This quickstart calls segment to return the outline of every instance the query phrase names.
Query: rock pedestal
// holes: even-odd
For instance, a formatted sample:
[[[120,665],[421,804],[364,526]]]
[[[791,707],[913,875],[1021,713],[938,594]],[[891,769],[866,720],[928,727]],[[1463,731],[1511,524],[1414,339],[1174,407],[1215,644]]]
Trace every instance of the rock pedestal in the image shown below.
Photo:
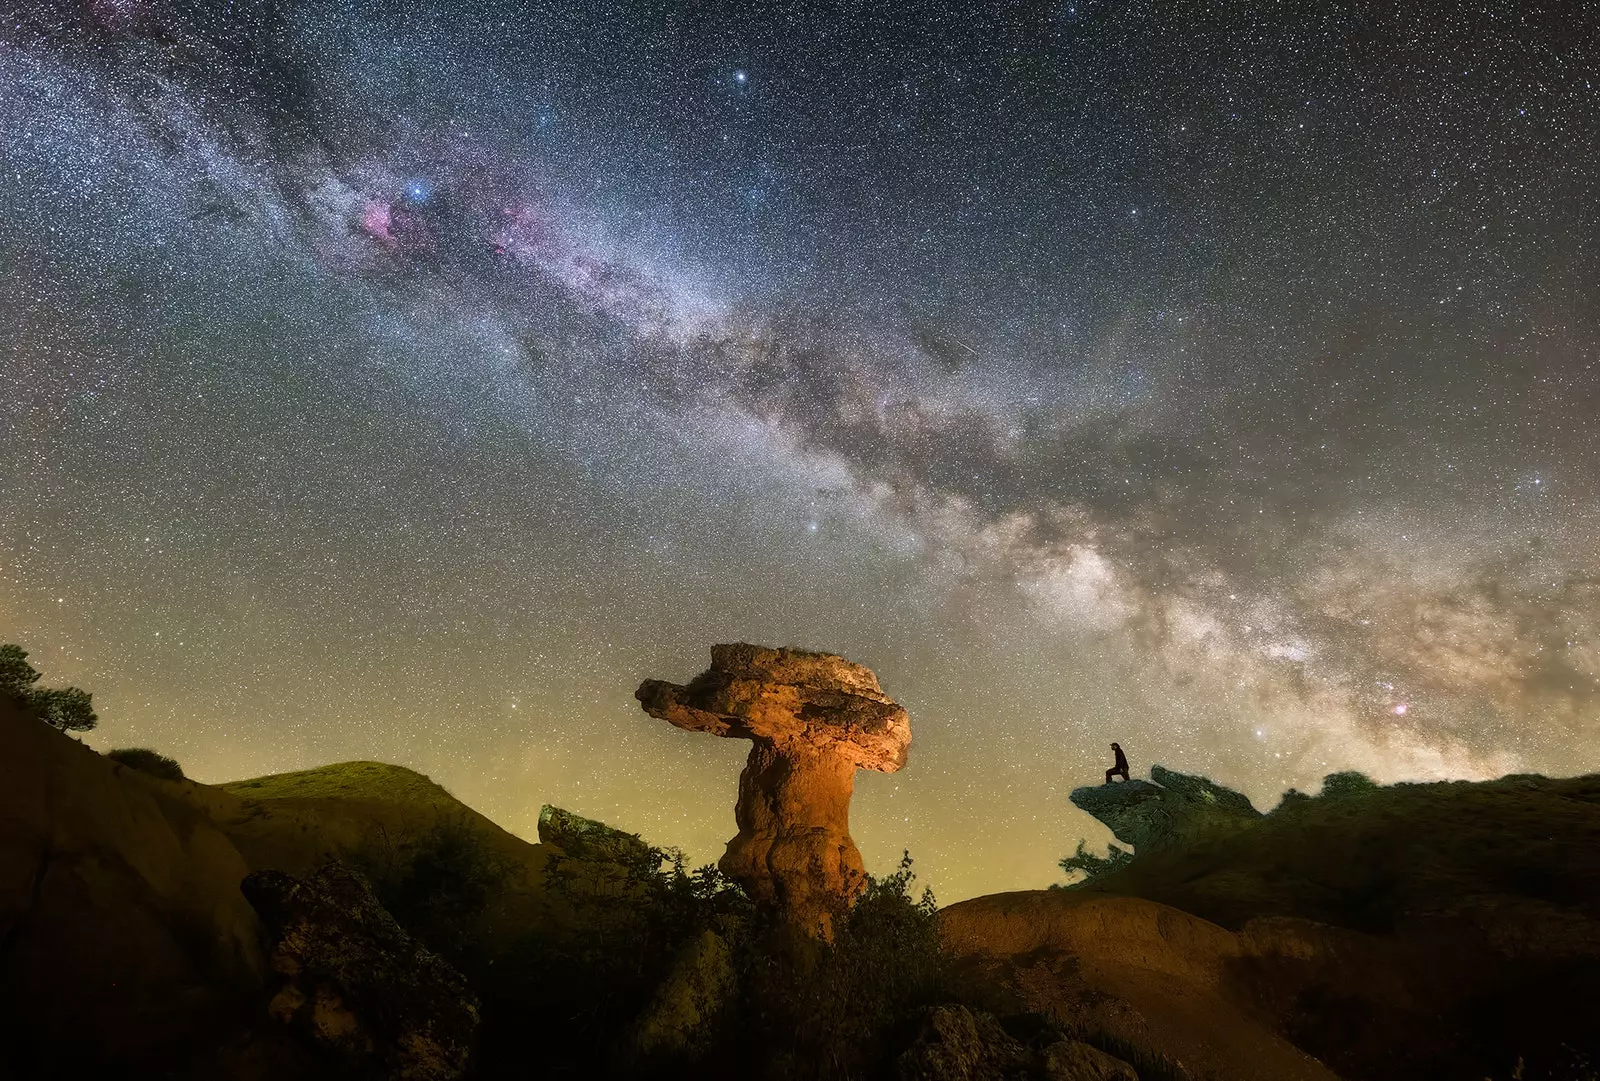
[[[740,643],[712,647],[712,666],[685,686],[647,679],[635,694],[645,711],[682,729],[751,740],[754,745],[740,779],[735,815],[739,830],[719,862],[722,871],[740,883],[755,901],[777,907],[791,923],[820,938],[831,938],[834,917],[846,909],[865,885],[864,864],[848,832],[848,811],[856,769],[893,772],[905,765],[910,741],[909,714],[885,694],[871,670],[834,655],[791,649],[773,649]]]

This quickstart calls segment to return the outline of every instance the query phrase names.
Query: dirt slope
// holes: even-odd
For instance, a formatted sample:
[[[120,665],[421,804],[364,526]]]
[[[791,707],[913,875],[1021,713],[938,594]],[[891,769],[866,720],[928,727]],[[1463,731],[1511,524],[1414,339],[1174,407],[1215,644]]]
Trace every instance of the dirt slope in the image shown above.
[[[174,1046],[198,1044],[197,1035],[232,1025],[240,1002],[261,986],[263,968],[257,916],[237,887],[250,867],[230,839],[188,795],[190,784],[161,781],[104,758],[77,741],[19,712],[8,702],[0,702],[0,758],[5,780],[0,786],[0,1023],[6,1063],[31,1076],[79,1076],[95,1062],[135,1063],[159,1057],[173,1065]]]
[[[1232,1081],[1337,1081],[1331,1070],[1290,1043],[1237,987],[1234,974],[1241,959],[1253,954],[1251,941],[1197,917],[1157,903],[1130,897],[1100,897],[1059,890],[1000,894],[962,902],[941,912],[942,933],[949,948],[1015,989],[1028,1007],[1070,1026],[1086,1026],[1140,1047],[1158,1049],[1184,1066],[1196,1078],[1226,1078]]]

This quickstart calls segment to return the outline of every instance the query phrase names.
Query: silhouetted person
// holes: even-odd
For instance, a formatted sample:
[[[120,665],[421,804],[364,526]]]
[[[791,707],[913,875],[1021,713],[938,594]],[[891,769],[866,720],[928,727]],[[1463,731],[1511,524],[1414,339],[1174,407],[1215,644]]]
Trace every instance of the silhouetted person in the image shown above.
[[[1122,749],[1118,743],[1112,742],[1111,747],[1115,756],[1114,765],[1106,771],[1105,783],[1110,784],[1115,776],[1120,776],[1125,781],[1130,780],[1128,761]]]

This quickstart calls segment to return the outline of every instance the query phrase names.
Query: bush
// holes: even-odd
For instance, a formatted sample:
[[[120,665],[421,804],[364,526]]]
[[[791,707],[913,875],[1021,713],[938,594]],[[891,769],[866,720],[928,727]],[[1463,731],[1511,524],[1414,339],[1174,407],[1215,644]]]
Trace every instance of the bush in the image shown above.
[[[505,860],[491,849],[478,829],[462,815],[441,815],[433,826],[413,841],[396,844],[380,829],[352,854],[351,861],[367,875],[380,902],[408,932],[436,952],[458,964],[464,963],[480,918],[491,896],[503,887],[511,871]]]
[[[535,1047],[547,1076],[603,1076],[610,1062],[618,1073],[637,1077],[641,1072],[620,1061],[623,1050],[619,1036],[642,1014],[685,947],[711,930],[735,949],[753,918],[753,907],[741,890],[711,865],[690,872],[680,851],[654,847],[629,835],[608,830],[585,844],[580,836],[564,839],[570,852],[557,848],[545,868],[545,887],[552,904],[551,918],[475,973],[484,1008],[478,1059],[481,1074],[521,1076]]]
[[[1059,860],[1059,867],[1070,876],[1075,875],[1083,876],[1062,885],[1056,885],[1051,888],[1081,888],[1131,863],[1134,857],[1134,852],[1122,848],[1113,842],[1108,845],[1107,855],[1103,857],[1087,851],[1085,841],[1080,838],[1074,854]]]
[[[24,698],[25,706],[39,719],[63,731],[87,731],[96,727],[98,718],[92,707],[90,693],[74,687],[31,690]]]
[[[166,780],[179,781],[184,780],[185,776],[179,763],[174,759],[147,748],[125,748],[106,752],[106,757],[129,767]]]
[[[768,1061],[767,1076],[798,1081],[824,1081],[886,1074],[927,1008],[952,1000],[953,983],[938,936],[937,907],[931,890],[912,896],[913,864],[908,852],[895,872],[881,879],[869,875],[867,887],[839,926],[832,946],[807,940],[787,947],[760,933],[747,937],[741,950],[746,986],[740,1043],[731,1062]]]
[[[1324,779],[1321,794],[1325,797],[1345,797],[1363,794],[1377,790],[1379,786],[1365,775],[1357,771],[1345,771],[1327,775]]]
[[[1307,805],[1311,802],[1313,797],[1292,787],[1283,793],[1279,804],[1272,813],[1277,814]]]

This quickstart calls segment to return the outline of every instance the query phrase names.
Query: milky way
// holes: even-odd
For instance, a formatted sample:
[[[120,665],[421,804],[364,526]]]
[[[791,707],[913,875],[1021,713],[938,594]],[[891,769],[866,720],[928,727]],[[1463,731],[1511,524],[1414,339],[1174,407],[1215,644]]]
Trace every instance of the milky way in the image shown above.
[[[734,7],[467,5],[390,12],[386,4],[93,2],[13,5],[0,29],[0,640],[21,641],[48,675],[95,692],[98,746],[154,745],[207,781],[367,757],[418,767],[518,833],[551,801],[712,858],[729,832],[738,750],[680,738],[631,702],[640,678],[692,676],[715,641],[747,640],[836,651],[873,667],[914,718],[909,769],[860,781],[854,830],[872,867],[909,848],[944,899],[1047,882],[1079,836],[1105,836],[1064,797],[1103,772],[1106,745],[1242,788],[1262,807],[1343,767],[1393,780],[1600,769],[1600,6],[1546,13],[1507,3],[1413,13],[1370,6],[1078,2],[1022,6]]]

